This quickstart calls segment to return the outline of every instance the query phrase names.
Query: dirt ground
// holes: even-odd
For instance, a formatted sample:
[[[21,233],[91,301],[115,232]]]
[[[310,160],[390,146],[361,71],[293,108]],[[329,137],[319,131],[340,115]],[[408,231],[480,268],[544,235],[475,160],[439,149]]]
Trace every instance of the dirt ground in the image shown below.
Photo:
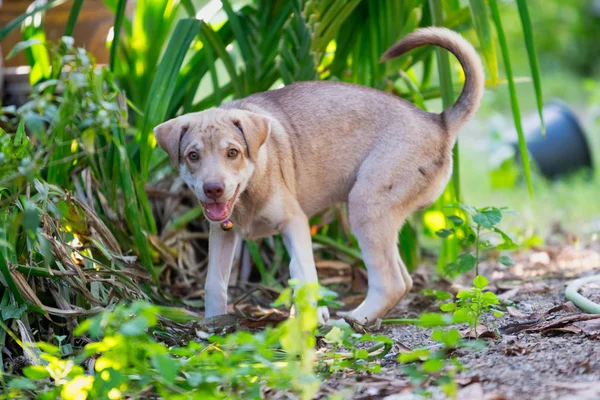
[[[458,399],[544,399],[600,399],[600,318],[585,315],[564,297],[564,288],[574,278],[600,273],[600,252],[596,245],[580,249],[571,245],[560,248],[531,250],[515,256],[516,265],[509,267],[493,262],[482,265],[483,275],[490,277],[490,287],[512,309],[500,318],[491,318],[484,322],[495,335],[485,339],[487,346],[482,350],[459,350],[455,354],[466,369],[457,375]],[[325,380],[321,392],[324,398],[336,392],[346,399],[404,399],[421,398],[412,394],[410,383],[401,371],[402,366],[397,362],[398,351],[432,345],[429,330],[412,326],[382,326],[378,333],[392,338],[396,345],[381,363],[381,374],[359,373],[340,373]],[[420,294],[416,289],[391,312],[393,317],[412,318],[425,311],[439,311],[432,301]],[[583,288],[583,293],[593,300],[600,301],[600,285],[588,285]],[[432,284],[422,272],[414,278],[418,286],[435,288],[443,283]],[[432,388],[433,398],[445,398],[441,391]],[[458,290],[458,286],[449,289]],[[582,321],[588,317],[594,319]]]

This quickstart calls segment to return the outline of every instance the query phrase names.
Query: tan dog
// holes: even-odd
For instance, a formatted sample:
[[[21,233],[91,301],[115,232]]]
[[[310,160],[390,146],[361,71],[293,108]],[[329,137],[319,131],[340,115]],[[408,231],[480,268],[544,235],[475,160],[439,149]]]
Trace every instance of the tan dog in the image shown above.
[[[369,288],[365,301],[348,315],[361,323],[371,322],[385,315],[412,288],[412,281],[400,257],[397,244],[399,230],[410,213],[435,201],[444,189],[452,172],[452,150],[458,130],[477,111],[484,89],[484,74],[479,57],[471,45],[458,34],[443,28],[427,28],[418,30],[399,41],[383,55],[383,60],[394,58],[418,46],[436,45],[453,52],[463,67],[466,79],[463,91],[456,103],[440,114],[428,113],[393,95],[370,88],[344,83],[322,82],[301,82],[280,89],[257,94],[197,113],[182,116],[159,125],[154,130],[158,144],[170,155],[173,166],[179,168],[181,176],[198,197],[211,224],[208,273],[206,284],[206,317],[227,313],[227,288],[235,248],[240,238],[255,238],[281,233],[291,258],[290,277],[306,282],[317,281],[308,217],[336,203],[347,202],[351,228],[358,240],[368,272]],[[223,231],[218,223],[231,218],[235,229]],[[327,308],[318,310],[321,323],[329,318]]]

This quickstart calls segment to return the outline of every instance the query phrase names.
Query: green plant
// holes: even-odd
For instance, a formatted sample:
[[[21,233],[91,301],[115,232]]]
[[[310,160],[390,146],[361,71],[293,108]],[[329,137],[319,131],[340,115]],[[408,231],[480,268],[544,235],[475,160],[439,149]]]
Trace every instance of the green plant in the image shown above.
[[[504,213],[514,213],[506,208],[487,207],[479,208],[460,204],[457,208],[461,210],[469,216],[473,223],[466,223],[462,217],[457,215],[451,215],[446,218],[452,223],[452,228],[445,228],[436,232],[436,235],[442,238],[456,237],[461,240],[464,246],[474,246],[475,250],[475,255],[471,252],[466,252],[459,255],[457,261],[449,263],[443,268],[442,272],[446,275],[452,278],[474,269],[476,276],[479,276],[480,251],[493,249],[500,250],[512,250],[518,247],[511,237],[497,226],[501,221]],[[498,260],[505,265],[512,265],[514,261],[507,255],[502,255]]]
[[[505,314],[499,308],[500,303],[496,295],[492,292],[488,291],[484,291],[488,283],[487,279],[483,276],[478,275],[473,282],[473,288],[467,290],[463,290],[458,293],[455,301],[441,304],[440,309],[445,312],[453,312],[453,321],[458,322],[468,322],[471,330],[476,338],[479,334],[477,329],[480,324],[480,318],[491,311],[495,317],[500,317]]]
[[[439,386],[443,392],[449,397],[456,397],[457,391],[457,384],[454,378],[457,372],[462,371],[462,366],[458,360],[450,356],[449,353],[463,344],[461,340],[460,333],[455,329],[451,329],[447,331],[439,329],[435,329],[430,338],[438,344],[432,348],[419,348],[406,353],[401,353],[398,358],[399,363],[409,364],[403,367],[403,371],[410,379],[413,384],[416,388],[413,392],[425,396],[430,396],[431,392],[424,387],[431,385]]]
[[[197,320],[183,310],[167,307],[161,307],[142,301],[119,305],[81,323],[75,333],[93,339],[82,350],[73,353],[71,348],[60,345],[64,337],[55,337],[55,343],[43,342],[24,344],[33,356],[34,364],[23,368],[24,377],[5,375],[0,383],[4,390],[0,398],[16,398],[35,394],[39,398],[83,399],[88,398],[134,398],[159,396],[165,398],[262,398],[265,388],[291,392],[303,399],[312,399],[320,386],[319,375],[362,365],[365,370],[377,371],[366,364],[383,356],[391,349],[392,341],[387,338],[353,334],[348,327],[334,328],[324,337],[326,341],[353,348],[351,353],[345,354],[332,350],[317,354],[315,349],[317,329],[316,307],[324,301],[328,302],[334,294],[313,283],[298,287],[292,282],[294,295],[291,288],[286,289],[274,305],[290,307],[293,303],[299,315],[256,334],[241,331],[224,336],[210,336],[202,342],[190,340],[186,343],[180,336],[189,326],[174,332],[178,324]],[[355,349],[356,344],[374,341],[379,343],[368,349]]]
[[[463,339],[459,331],[453,328],[447,329],[449,325],[466,322],[460,314],[423,313],[416,319],[391,319],[381,321],[386,324],[405,323],[414,324],[422,328],[432,328],[430,339],[437,344],[432,346],[415,349],[411,351],[399,354],[398,361],[403,364],[407,364],[402,370],[410,379],[415,388],[414,393],[429,397],[432,393],[427,388],[433,386],[439,387],[448,397],[456,397],[458,387],[454,376],[463,369],[462,364],[451,354],[458,349],[469,349],[478,350],[484,347],[483,343],[477,340],[473,341]],[[452,296],[445,292],[439,292],[437,294],[441,300]]]

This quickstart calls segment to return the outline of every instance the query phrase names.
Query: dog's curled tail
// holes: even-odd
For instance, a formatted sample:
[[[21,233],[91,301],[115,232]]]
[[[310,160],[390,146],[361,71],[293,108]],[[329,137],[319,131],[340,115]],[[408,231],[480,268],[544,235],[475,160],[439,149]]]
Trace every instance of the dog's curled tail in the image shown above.
[[[455,135],[458,130],[479,108],[485,85],[485,77],[480,58],[472,45],[459,34],[451,30],[440,27],[429,27],[419,29],[404,37],[395,44],[382,56],[381,61],[393,59],[417,47],[428,45],[435,45],[450,51],[458,60],[462,66],[465,76],[465,82],[462,93],[456,103],[441,113],[448,131]]]

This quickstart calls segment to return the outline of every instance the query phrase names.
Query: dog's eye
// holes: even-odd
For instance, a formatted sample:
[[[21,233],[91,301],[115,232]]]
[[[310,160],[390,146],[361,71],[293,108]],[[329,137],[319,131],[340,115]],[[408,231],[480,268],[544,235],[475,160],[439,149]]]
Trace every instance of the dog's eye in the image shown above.
[[[188,154],[188,156],[189,160],[193,161],[197,161],[199,160],[199,156],[197,152],[195,151],[193,151]]]
[[[229,149],[228,152],[228,156],[229,158],[233,158],[237,157],[238,153],[238,150],[236,149]]]

